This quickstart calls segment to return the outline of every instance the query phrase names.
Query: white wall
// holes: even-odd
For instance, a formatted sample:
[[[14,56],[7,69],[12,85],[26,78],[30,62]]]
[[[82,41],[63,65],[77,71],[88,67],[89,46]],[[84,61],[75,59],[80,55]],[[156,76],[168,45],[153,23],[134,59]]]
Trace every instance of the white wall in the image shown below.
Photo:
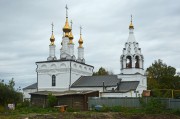
[[[28,98],[30,98],[31,97],[29,93],[37,92],[37,89],[26,89],[24,90],[23,91],[23,99]]]
[[[93,73],[93,67],[73,61],[61,61],[57,62],[57,61],[55,62],[49,62],[37,63],[38,83],[38,91],[45,91],[43,90],[52,91],[61,91],[66,90],[70,87],[68,86],[74,83],[74,82],[82,76],[91,76]],[[55,75],[56,77],[56,86],[52,86],[52,75]],[[71,81],[70,78],[70,73],[71,72]],[[70,71],[70,67],[71,67],[71,71]]]
[[[122,81],[139,81],[139,84],[136,90],[139,91],[139,94],[142,94],[143,90],[147,90],[147,77],[143,75],[139,74],[135,74],[131,75],[132,74],[128,75],[125,75],[121,74],[117,76],[119,77],[118,78],[122,79]]]

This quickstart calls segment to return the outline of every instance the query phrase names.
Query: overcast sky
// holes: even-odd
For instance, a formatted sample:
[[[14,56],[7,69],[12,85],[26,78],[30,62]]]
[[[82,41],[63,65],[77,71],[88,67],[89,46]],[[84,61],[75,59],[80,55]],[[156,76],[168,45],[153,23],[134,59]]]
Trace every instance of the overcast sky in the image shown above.
[[[79,26],[82,25],[83,29],[82,33],[84,42],[85,56],[86,63],[95,67],[95,71],[101,66],[112,71],[116,74],[120,74],[120,56],[125,43],[127,40],[129,33],[130,15],[133,15],[134,32],[137,43],[138,42],[144,56],[145,68],[149,67],[154,61],[154,60],[161,59],[168,65],[175,67],[180,72],[180,0],[158,0],[154,1],[150,0],[0,0],[0,79],[5,79],[6,82],[13,77],[16,83],[16,86],[21,86],[22,88],[35,82],[36,82],[36,68],[35,61],[42,61],[46,60],[49,54],[49,46],[50,42],[49,39],[51,35],[51,23],[54,22],[54,33],[56,40],[55,42],[56,46],[56,57],[60,58],[60,44],[62,40],[62,31],[65,21],[65,5],[67,4],[69,8],[68,12],[69,20],[73,20],[73,31],[75,47],[75,53],[77,57],[77,51],[79,35]]]

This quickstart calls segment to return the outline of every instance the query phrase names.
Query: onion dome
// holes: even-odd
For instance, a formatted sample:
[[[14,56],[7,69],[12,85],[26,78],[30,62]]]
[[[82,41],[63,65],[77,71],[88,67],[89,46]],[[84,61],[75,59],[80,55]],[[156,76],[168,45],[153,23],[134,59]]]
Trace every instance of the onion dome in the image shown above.
[[[73,44],[73,37],[74,39],[72,32],[72,19],[71,22],[71,31],[69,35],[69,44]]]
[[[80,48],[84,47],[82,46],[83,42],[81,34],[80,33],[80,38],[78,42],[79,44],[79,48]]]
[[[54,45],[55,38],[53,32],[53,26],[54,26],[52,22],[51,26],[52,24],[52,34],[50,38],[51,44],[49,45]]]
[[[51,43],[51,45],[54,45],[55,38],[54,37],[53,32],[50,39]]]
[[[78,42],[79,44],[79,48],[82,48],[83,46],[82,47],[83,41],[81,32],[82,28],[81,26],[80,28],[80,38]]]
[[[131,16],[131,22],[129,26],[129,29],[134,29],[134,27],[132,23],[132,14]]]
[[[63,30],[65,33],[65,37],[68,37],[69,35],[69,31],[70,33],[71,29],[68,22],[68,10],[67,12],[68,9],[67,4],[65,8],[66,8],[66,20],[65,24],[63,28]]]
[[[69,31],[70,33],[71,29],[68,22],[68,17],[66,17],[65,27],[64,25],[63,30],[65,33],[65,37],[68,37],[69,35]]]

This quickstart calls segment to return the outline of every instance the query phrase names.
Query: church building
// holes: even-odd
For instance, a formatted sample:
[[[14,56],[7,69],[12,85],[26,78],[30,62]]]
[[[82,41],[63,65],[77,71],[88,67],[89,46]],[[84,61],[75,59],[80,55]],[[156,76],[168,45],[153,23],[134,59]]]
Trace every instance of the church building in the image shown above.
[[[78,50],[78,56],[76,57],[74,53],[74,46],[72,30],[72,21],[70,27],[68,21],[67,7],[66,10],[66,21],[64,26],[63,29],[64,34],[62,38],[60,53],[60,57],[58,58],[56,57],[55,50],[56,46],[54,42],[55,38],[53,32],[53,23],[52,26],[52,34],[50,38],[49,52],[49,56],[46,61],[44,61],[36,62],[37,67],[36,72],[37,70],[37,91],[42,91],[46,90],[51,91],[60,91],[69,90],[70,86],[79,78],[82,76],[91,76],[93,73],[93,69],[94,67],[85,63],[84,55],[83,38],[82,40],[81,26],[80,29],[80,37],[78,43],[79,43]]]
[[[56,53],[55,37],[53,31],[53,23],[52,26],[52,34],[50,38],[49,52],[49,56],[48,56],[46,61],[40,61],[36,62],[37,68],[36,67],[37,77],[37,82],[23,89],[24,94],[26,98],[30,98],[29,93],[33,94],[41,94],[42,91],[44,95],[44,91],[53,92],[61,92],[70,90],[77,91],[99,91],[99,95],[102,97],[134,97],[141,96],[142,92],[147,89],[147,79],[144,73],[144,58],[141,52],[141,48],[139,48],[139,45],[134,36],[134,27],[132,21],[132,16],[131,21],[129,27],[129,36],[124,48],[123,47],[123,52],[120,58],[121,69],[121,73],[117,75],[101,76],[92,76],[94,67],[92,65],[86,64],[84,56],[84,51],[82,33],[82,29],[80,26],[80,34],[78,44],[80,45],[76,48],[78,49],[77,58],[74,52],[75,45],[73,41],[72,22],[70,27],[68,17],[68,9],[66,5],[66,19],[65,24],[63,28],[63,34],[61,42],[60,56],[56,56],[55,51]]]
[[[123,48],[123,52],[120,58],[121,69],[121,73],[117,75],[107,76],[84,76],[80,78],[74,83],[72,84],[71,89],[76,90],[87,90],[85,89],[94,90],[99,90],[101,98],[102,97],[137,97],[141,96],[144,90],[147,90],[147,79],[145,75],[144,68],[144,58],[141,52],[141,48],[139,48],[139,44],[138,43],[135,39],[134,32],[134,27],[132,21],[132,15],[131,17],[131,21],[129,27],[129,36],[127,41],[125,44],[125,48]]]

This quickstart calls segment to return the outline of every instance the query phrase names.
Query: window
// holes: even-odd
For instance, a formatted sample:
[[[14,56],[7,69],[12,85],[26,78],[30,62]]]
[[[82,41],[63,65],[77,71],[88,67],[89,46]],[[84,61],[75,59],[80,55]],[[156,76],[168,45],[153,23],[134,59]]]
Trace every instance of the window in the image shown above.
[[[52,86],[56,86],[56,76],[54,75],[52,75]]]

